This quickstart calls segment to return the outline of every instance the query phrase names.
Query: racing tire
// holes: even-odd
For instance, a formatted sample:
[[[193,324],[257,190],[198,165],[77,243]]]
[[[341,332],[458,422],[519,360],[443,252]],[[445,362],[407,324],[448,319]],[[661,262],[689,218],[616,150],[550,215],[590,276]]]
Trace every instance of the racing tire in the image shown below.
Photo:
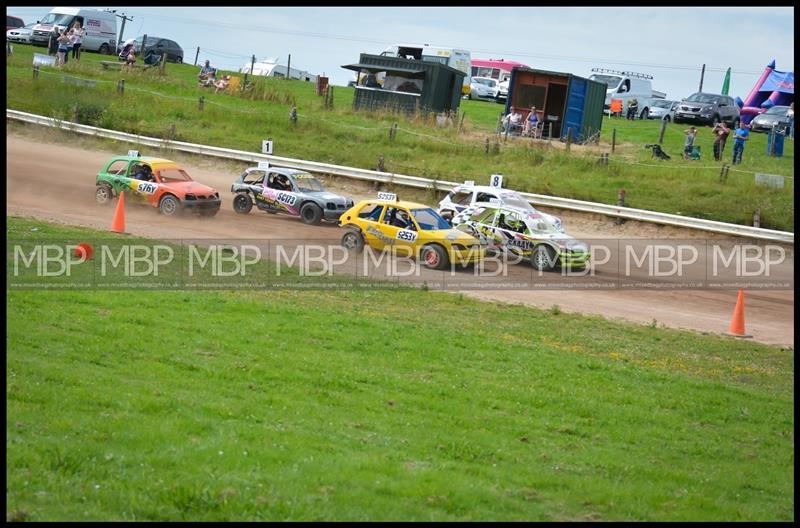
[[[342,246],[349,251],[353,251],[360,254],[363,251],[365,243],[363,236],[360,232],[350,229],[342,236],[341,243]]]
[[[323,211],[315,202],[306,202],[301,207],[299,213],[303,223],[311,225],[318,225],[322,219]]]
[[[180,209],[180,203],[176,197],[170,194],[163,196],[159,203],[159,210],[162,215],[170,217],[179,215]]]
[[[445,269],[449,264],[449,259],[447,253],[443,247],[435,244],[428,244],[423,247],[420,253],[421,260],[426,267],[432,269]]]
[[[96,200],[99,204],[103,205],[107,205],[111,203],[113,198],[113,189],[109,184],[104,182],[97,186],[96,193]]]
[[[235,196],[233,203],[233,208],[236,213],[241,214],[248,214],[251,210],[253,206],[253,201],[249,194],[245,193],[240,193]]]
[[[547,244],[540,244],[534,248],[530,258],[532,266],[538,271],[549,271],[555,268],[557,261],[554,249]]]

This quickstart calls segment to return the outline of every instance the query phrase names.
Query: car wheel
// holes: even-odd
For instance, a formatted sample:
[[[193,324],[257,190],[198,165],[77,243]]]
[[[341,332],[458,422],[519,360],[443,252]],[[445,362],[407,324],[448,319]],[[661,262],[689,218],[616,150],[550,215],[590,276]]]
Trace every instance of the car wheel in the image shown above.
[[[239,193],[234,197],[233,204],[233,208],[236,213],[241,214],[247,214],[251,211],[253,204],[252,199],[249,194],[245,193]]]
[[[300,216],[303,223],[314,225],[320,224],[323,214],[322,210],[315,202],[306,202],[300,209]]]
[[[649,109],[645,108],[642,112],[640,116],[640,119],[644,120],[648,119],[649,115]]]
[[[359,253],[363,251],[365,243],[364,239],[360,232],[350,229],[342,236],[341,244],[345,249]]]
[[[166,195],[159,201],[159,209],[162,215],[167,216],[175,216],[179,213],[180,209],[180,204],[178,200],[175,196],[171,195]]]
[[[109,184],[104,182],[99,185],[96,190],[96,200],[99,204],[104,205],[111,203],[113,196],[113,192],[112,188]]]
[[[110,47],[107,43],[103,43],[100,47],[99,49],[99,53],[105,55],[110,54]]]
[[[549,271],[555,268],[556,262],[556,256],[553,248],[545,244],[540,244],[534,248],[531,257],[531,262],[534,268],[539,271]]]
[[[667,115],[664,118],[664,122],[665,120],[668,124],[671,120],[671,119],[669,115]]]
[[[438,245],[430,244],[423,247],[420,255],[425,266],[431,269],[443,269],[449,265],[449,261],[448,256],[444,248]]]

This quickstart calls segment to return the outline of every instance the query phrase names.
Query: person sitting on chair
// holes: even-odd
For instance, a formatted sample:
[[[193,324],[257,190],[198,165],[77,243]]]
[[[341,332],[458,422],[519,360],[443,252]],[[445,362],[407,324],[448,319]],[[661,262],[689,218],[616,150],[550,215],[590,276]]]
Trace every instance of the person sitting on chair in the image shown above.
[[[524,133],[527,136],[531,136],[536,137],[538,134],[538,129],[539,121],[535,105],[531,109],[525,122],[525,126]]]

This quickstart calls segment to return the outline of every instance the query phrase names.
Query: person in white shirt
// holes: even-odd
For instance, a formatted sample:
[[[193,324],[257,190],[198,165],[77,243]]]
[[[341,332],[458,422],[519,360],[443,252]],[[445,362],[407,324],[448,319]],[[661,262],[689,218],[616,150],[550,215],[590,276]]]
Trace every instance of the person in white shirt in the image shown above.
[[[72,58],[76,60],[80,60],[80,49],[82,44],[82,40],[85,34],[85,29],[83,29],[80,22],[75,22],[75,23],[69,35],[72,48]]]

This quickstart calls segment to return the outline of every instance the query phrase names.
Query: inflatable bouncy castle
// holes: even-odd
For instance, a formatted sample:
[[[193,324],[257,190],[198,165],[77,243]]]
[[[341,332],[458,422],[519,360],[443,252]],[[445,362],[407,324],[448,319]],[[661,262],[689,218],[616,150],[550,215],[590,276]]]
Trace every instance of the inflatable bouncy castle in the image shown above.
[[[742,124],[748,124],[757,115],[776,105],[787,106],[793,102],[794,92],[794,79],[793,72],[783,72],[775,70],[775,61],[773,60],[766,68],[745,100],[737,97],[736,102],[740,109],[740,116]]]

